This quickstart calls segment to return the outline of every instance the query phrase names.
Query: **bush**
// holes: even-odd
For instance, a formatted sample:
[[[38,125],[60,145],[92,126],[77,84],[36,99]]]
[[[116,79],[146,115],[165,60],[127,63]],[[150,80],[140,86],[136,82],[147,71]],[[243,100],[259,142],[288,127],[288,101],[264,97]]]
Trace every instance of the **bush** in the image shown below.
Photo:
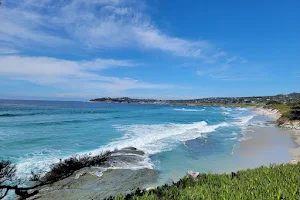
[[[278,104],[276,105],[281,104],[283,103],[276,101],[272,100],[270,101],[269,101],[265,104],[268,105],[275,105]]]
[[[292,104],[291,111],[290,110],[289,114],[288,118],[291,120],[300,120],[300,102],[297,103],[293,105]]]
[[[72,175],[75,171],[79,170],[85,167],[98,166],[103,166],[108,159],[111,152],[106,152],[99,155],[95,156],[92,157],[87,155],[79,156],[74,156],[70,158],[63,160],[62,160],[58,163],[52,164],[50,168],[50,171],[46,173],[46,175],[40,178],[39,181],[46,184],[55,182],[59,180],[61,180]]]

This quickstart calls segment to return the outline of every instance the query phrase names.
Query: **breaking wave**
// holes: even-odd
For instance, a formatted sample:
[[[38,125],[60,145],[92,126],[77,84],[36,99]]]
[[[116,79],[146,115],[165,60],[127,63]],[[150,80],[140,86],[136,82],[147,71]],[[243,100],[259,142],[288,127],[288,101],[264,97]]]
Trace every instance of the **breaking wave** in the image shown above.
[[[204,121],[187,124],[176,124],[172,123],[168,124],[162,124],[146,125],[142,124],[128,125],[115,125],[115,128],[120,131],[125,132],[124,136],[112,142],[104,147],[106,149],[111,150],[116,148],[120,149],[131,146],[139,149],[150,155],[165,151],[171,150],[175,147],[181,142],[201,137],[206,137],[206,133],[212,132],[221,127],[228,126],[230,125],[224,122],[216,125],[209,125]]]

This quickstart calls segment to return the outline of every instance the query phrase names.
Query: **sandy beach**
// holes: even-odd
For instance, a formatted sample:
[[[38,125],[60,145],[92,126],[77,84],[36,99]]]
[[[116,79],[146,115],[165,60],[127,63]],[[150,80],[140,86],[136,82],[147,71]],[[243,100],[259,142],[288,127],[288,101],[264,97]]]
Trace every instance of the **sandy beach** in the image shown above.
[[[292,138],[292,134],[286,130],[285,130],[272,126],[269,127],[254,127],[248,128],[245,132],[245,140],[240,142],[239,148],[236,148],[234,153],[238,156],[240,160],[241,168],[253,168],[262,165],[268,166],[269,164],[274,163],[278,164],[283,163],[288,163],[293,159],[293,155],[289,152],[296,147],[296,143]]]
[[[291,123],[284,124],[285,125],[280,127],[282,128],[277,127],[276,130],[271,131],[274,132],[279,132],[283,133],[283,135],[287,133],[293,140],[295,144],[294,148],[289,149],[290,154],[294,157],[289,162],[294,164],[300,161],[300,131],[298,128],[299,125],[295,123],[298,123],[296,122],[289,122]],[[274,109],[256,108],[252,110],[254,111],[253,112],[259,115],[261,115],[269,118],[275,122],[281,115],[279,111]],[[265,135],[269,135],[272,133],[267,133],[269,134],[263,134]],[[272,135],[275,136],[276,138],[276,135]]]
[[[274,119],[274,121],[278,119],[281,115],[279,111],[274,109],[260,108],[255,108],[254,107],[253,112],[259,115],[262,115],[269,118]]]

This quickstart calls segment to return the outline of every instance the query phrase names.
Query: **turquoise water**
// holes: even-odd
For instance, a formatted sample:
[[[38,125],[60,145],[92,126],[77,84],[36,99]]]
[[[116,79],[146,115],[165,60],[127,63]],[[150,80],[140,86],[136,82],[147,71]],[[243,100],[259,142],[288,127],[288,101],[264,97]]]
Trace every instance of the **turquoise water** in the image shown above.
[[[160,173],[159,183],[165,183],[170,179],[175,180],[183,176],[187,170],[191,169],[204,172],[224,172],[236,167],[237,157],[234,153],[235,148],[239,147],[239,142],[245,139],[243,130],[251,123],[259,124],[262,119],[257,118],[250,110],[237,108],[215,107],[197,107],[158,105],[113,104],[82,102],[29,101],[0,100],[0,159],[10,159],[17,164],[17,176],[23,178],[29,176],[31,170],[47,170],[50,164],[56,162],[61,158],[65,158],[72,155],[88,153],[95,154],[107,150],[118,149],[131,146],[138,148],[147,154],[142,162],[131,165],[120,163],[115,167],[135,169],[144,167],[158,169]]]

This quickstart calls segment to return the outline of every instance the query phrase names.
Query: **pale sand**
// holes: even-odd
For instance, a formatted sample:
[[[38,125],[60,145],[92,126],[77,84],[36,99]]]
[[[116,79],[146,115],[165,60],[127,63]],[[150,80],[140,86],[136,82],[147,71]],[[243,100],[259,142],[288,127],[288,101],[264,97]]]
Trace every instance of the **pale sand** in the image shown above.
[[[298,130],[290,130],[291,133],[292,131],[293,137],[293,138],[295,142],[297,145],[297,147],[292,149],[291,148],[289,152],[293,155],[294,158],[289,162],[295,164],[298,162],[300,162],[300,131]]]
[[[295,163],[300,162],[300,123],[298,122],[288,122],[280,127],[284,128],[280,130],[282,131],[280,132],[286,132],[290,134],[293,139],[295,143],[295,147],[290,149],[289,150],[293,157],[294,158],[290,160],[290,163],[297,164]],[[259,115],[262,115],[269,118],[274,120],[274,122],[281,116],[280,112],[278,110],[274,109],[259,108],[255,108],[254,110],[253,108],[253,112]]]
[[[247,160],[245,164],[251,167],[252,163],[247,162],[259,163],[264,165],[268,165],[271,163],[277,163],[275,164],[285,163],[289,162],[293,157],[289,152],[289,150],[295,148],[296,145],[294,141],[291,136],[292,136],[290,132],[281,129],[276,127],[256,127],[248,128],[245,134],[247,138],[252,138],[240,142],[239,148],[234,152],[237,153]]]
[[[266,117],[271,118],[277,120],[281,115],[279,111],[275,109],[259,108],[254,108],[253,111],[254,113],[265,116]]]

